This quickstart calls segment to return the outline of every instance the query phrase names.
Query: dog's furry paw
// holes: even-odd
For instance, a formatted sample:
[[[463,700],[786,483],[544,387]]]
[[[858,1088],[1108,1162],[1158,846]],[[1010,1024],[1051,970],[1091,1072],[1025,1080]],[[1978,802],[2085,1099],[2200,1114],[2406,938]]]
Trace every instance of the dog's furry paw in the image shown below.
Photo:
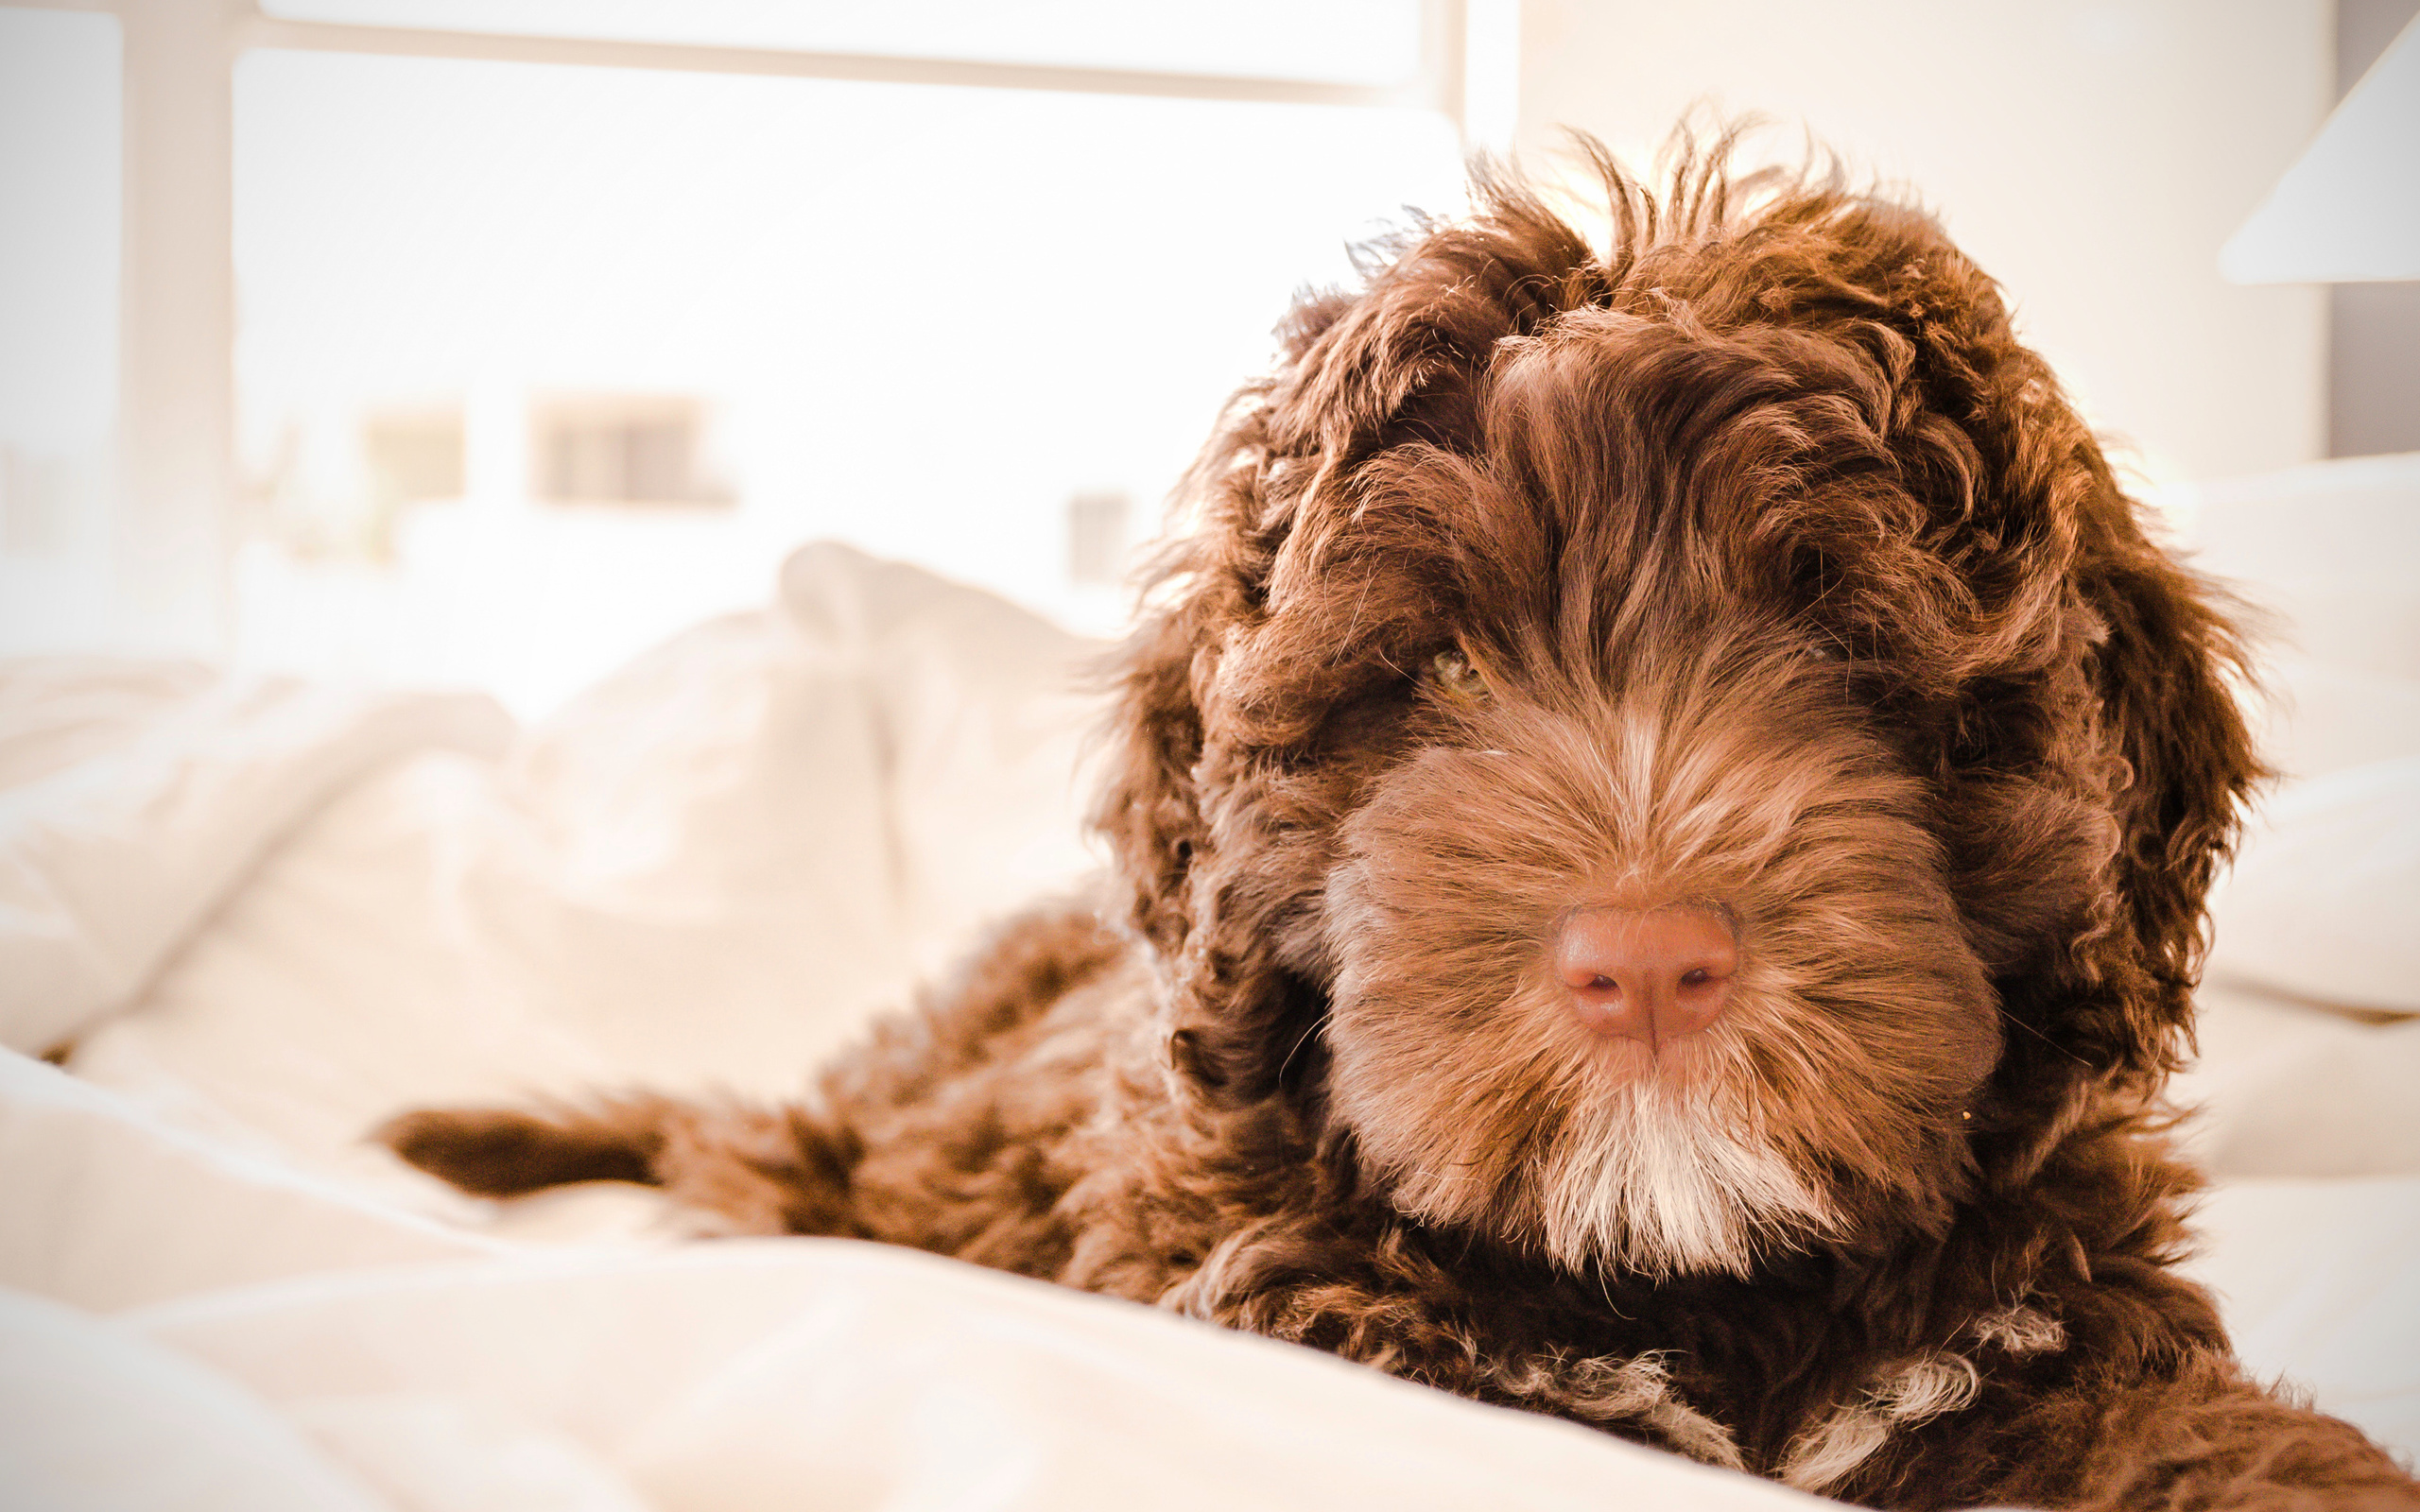
[[[507,1109],[444,1108],[409,1111],[378,1127],[371,1136],[410,1164],[466,1192],[482,1196],[510,1196],[578,1181],[609,1180],[653,1183],[649,1147],[631,1131],[596,1122]]]

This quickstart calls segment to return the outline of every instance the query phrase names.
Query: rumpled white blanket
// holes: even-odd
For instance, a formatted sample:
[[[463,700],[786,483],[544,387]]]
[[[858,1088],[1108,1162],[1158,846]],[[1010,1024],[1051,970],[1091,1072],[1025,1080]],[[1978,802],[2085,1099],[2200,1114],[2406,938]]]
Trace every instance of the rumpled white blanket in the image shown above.
[[[54,1068],[0,1054],[0,1187],[11,1199],[0,1263],[0,1504],[59,1512],[124,1508],[595,1509],[919,1508],[1329,1507],[1368,1495],[1409,1507],[1566,1505],[1614,1486],[1641,1506],[1743,1507],[1800,1498],[1564,1425],[1452,1400],[1306,1351],[911,1252],[837,1241],[736,1241],[693,1246],[510,1246],[401,1214],[333,1186],[162,1125]]]
[[[19,665],[0,684],[0,1045],[38,1054],[128,1004],[188,931],[271,845],[371,766],[399,752],[441,747],[494,756],[510,739],[510,722],[492,701],[475,696],[387,695],[313,688],[287,680],[221,683],[196,666],[70,660]]]

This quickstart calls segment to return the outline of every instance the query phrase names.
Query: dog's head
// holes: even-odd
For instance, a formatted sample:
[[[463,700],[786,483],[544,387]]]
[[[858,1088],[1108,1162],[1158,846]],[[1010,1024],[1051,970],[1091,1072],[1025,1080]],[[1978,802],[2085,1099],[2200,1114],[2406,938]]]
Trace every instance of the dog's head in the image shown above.
[[[1602,254],[1524,188],[1482,180],[1474,216],[1410,234],[1363,289],[1298,309],[1279,372],[1239,396],[1190,489],[1196,522],[1125,664],[1118,775],[1101,816],[1167,986],[1171,1062],[1189,1093],[1227,1107],[1288,1098],[1349,1141],[1362,1170],[1405,1214],[1487,1233],[1577,1267],[1746,1271],[1770,1251],[1939,1222],[1960,1192],[2024,1166],[2095,1091],[2154,1085],[2187,1032],[2204,891],[2256,765],[2221,676],[2235,644],[2203,590],[2157,549],[2042,361],[2016,342],[1996,287],[1918,211],[1777,175],[1726,180],[1721,152],[1684,165],[1661,198],[1602,163],[1616,221]]]

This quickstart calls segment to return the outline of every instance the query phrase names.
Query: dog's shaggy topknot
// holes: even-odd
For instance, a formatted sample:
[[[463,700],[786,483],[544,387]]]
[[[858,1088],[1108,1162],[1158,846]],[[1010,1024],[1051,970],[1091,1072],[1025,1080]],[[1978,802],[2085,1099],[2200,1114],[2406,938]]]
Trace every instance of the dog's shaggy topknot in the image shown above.
[[[2173,1271],[2193,1177],[2168,1155],[2156,1094],[2188,1038],[2204,895],[2258,768],[2226,682],[2239,656],[2211,593],[2160,551],[2043,363],[2017,341],[1997,291],[1923,213],[1807,176],[1731,174],[1728,144],[1682,159],[1661,196],[1596,154],[1613,231],[1600,249],[1510,176],[1481,176],[1469,217],[1418,226],[1374,261],[1365,287],[1302,304],[1274,373],[1239,395],[1185,491],[1187,522],[1117,672],[1115,770],[1098,818],[1116,860],[1108,909],[1050,908],[1011,923],[915,1014],[888,1022],[792,1108],[753,1111],[633,1098],[541,1113],[420,1112],[386,1131],[407,1159],[484,1194],[635,1174],[747,1230],[841,1234],[911,1245],[1327,1349],[1407,1377],[1877,1505],[2281,1506],[2316,1494],[2413,1505],[2411,1483],[2350,1428],[2271,1397],[2241,1377],[2207,1296]],[[1639,939],[1685,944],[1689,1015],[1609,1017]]]

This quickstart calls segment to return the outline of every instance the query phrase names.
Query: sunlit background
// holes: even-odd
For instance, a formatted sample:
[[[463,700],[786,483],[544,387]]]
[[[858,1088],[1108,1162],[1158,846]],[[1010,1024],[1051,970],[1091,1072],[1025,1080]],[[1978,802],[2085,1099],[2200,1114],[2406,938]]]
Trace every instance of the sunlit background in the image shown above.
[[[1641,158],[1692,105],[1772,116],[1772,151],[1825,142],[1862,174],[1911,186],[2011,291],[2022,324],[2152,488],[2256,473],[2326,455],[2420,448],[2408,284],[2344,318],[2319,285],[2230,285],[2218,251],[2413,7],[2390,0],[1940,5],[1922,0],[1662,5],[1590,0],[1019,0],[813,4],[746,0],[130,0],[0,9],[0,651],[172,652],[259,669],[485,687],[527,718],[698,618],[764,601],[777,562],[801,541],[834,537],[997,591],[1077,629],[1108,632],[1128,613],[1127,570],[1226,393],[1270,360],[1270,331],[1298,289],[1350,278],[1348,249],[1417,208],[1452,212],[1467,151],[1510,149],[1550,170],[1565,126]]]

